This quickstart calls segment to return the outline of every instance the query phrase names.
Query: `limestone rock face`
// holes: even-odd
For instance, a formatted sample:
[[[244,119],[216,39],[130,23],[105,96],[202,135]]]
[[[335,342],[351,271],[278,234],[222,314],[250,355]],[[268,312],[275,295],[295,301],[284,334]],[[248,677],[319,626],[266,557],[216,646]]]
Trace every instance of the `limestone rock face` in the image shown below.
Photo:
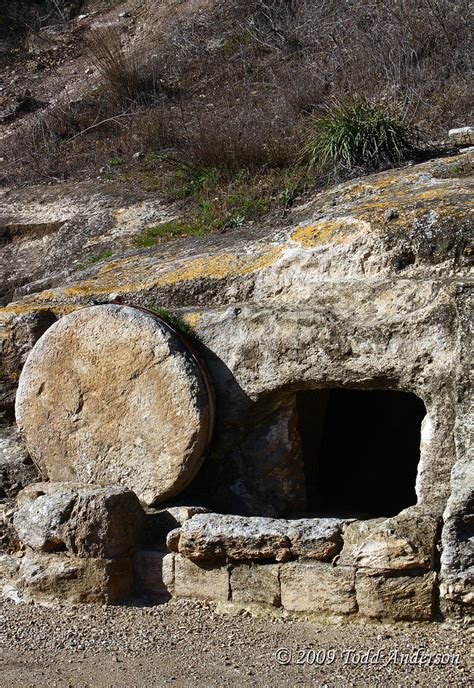
[[[340,519],[300,519],[290,520],[215,514],[200,514],[185,522],[179,531],[172,531],[168,539],[168,546],[175,549],[185,557],[196,560],[213,560],[217,559],[240,560],[276,559],[276,561],[285,561],[294,556],[323,560],[330,558],[338,552],[342,543],[340,536],[344,522]]]
[[[174,582],[174,554],[156,550],[139,550],[134,557],[134,568],[137,586],[147,593],[163,598],[169,598],[173,592]]]
[[[176,506],[156,510],[150,509],[146,511],[146,520],[144,536],[144,544],[148,546],[153,546],[164,543],[168,534],[171,531],[179,528],[187,520],[200,513],[205,513],[210,511],[204,507],[192,506]]]
[[[232,568],[230,582],[233,602],[243,604],[259,603],[274,606],[280,606],[280,594],[279,565],[273,564],[260,565],[246,564],[242,564]]]
[[[15,432],[8,428],[0,428],[0,498],[14,498],[20,490],[29,484],[39,479],[39,474],[37,469],[28,454],[19,436],[18,430]]]
[[[121,241],[165,218],[159,197],[132,200],[124,213],[124,198],[61,184],[5,193],[4,211],[6,225],[17,228],[13,241],[0,248],[0,259],[6,276],[0,311],[0,437],[13,437],[13,406],[21,370],[36,341],[55,321],[96,302],[109,302],[111,292],[119,292],[125,302],[163,306],[180,315],[193,330],[214,384],[216,399],[216,425],[209,456],[181,497],[182,503],[201,504],[216,512],[277,518],[304,512],[305,478],[295,397],[306,390],[338,388],[411,392],[423,401],[426,410],[413,501],[437,518],[443,516],[440,596],[463,612],[471,600],[474,566],[471,553],[473,476],[469,436],[471,406],[470,277],[472,222],[472,154],[467,153],[370,175],[323,190],[283,217],[203,237],[189,237],[143,249]],[[430,544],[425,545],[402,554],[405,565],[429,560]],[[369,563],[394,566],[389,541]],[[83,259],[111,248],[114,257],[84,266]],[[116,395],[114,418],[124,416],[125,399]],[[135,478],[142,464],[137,450],[130,473]],[[381,493],[394,487],[388,479],[379,485]],[[71,421],[70,442],[80,429]],[[122,432],[120,423],[113,426],[114,438]],[[84,461],[96,454],[85,451]],[[72,404],[71,419],[78,408]],[[395,463],[386,473],[399,469]]]
[[[22,371],[16,402],[17,422],[26,439],[28,449],[43,473],[52,481],[75,481],[106,485],[119,483],[133,489],[148,505],[178,493],[192,478],[199,467],[207,438],[209,405],[207,391],[196,360],[174,332],[165,324],[150,314],[129,307],[106,305],[84,309],[67,316],[51,327],[35,345]]]
[[[44,552],[67,551],[78,557],[91,558],[113,558],[127,553],[137,545],[144,522],[144,513],[135,494],[126,488],[118,487],[109,487],[105,488],[67,483],[37,483],[27,487],[18,496],[18,509],[14,515],[14,526],[20,540],[34,550]]]
[[[179,597],[186,597],[219,601],[224,602],[229,600],[230,593],[229,572],[227,566],[217,566],[207,562],[194,562],[180,555],[176,555],[174,560],[175,566],[174,592]]]
[[[383,570],[410,569],[424,568],[429,569],[433,567],[435,549],[439,520],[431,515],[421,513],[415,508],[408,508],[393,518],[387,519],[375,519],[367,521],[357,521],[347,526],[344,532],[344,544],[339,561],[339,565],[350,565],[359,567]]]
[[[464,127],[452,129],[449,132],[449,137],[453,144],[459,146],[470,146],[474,145],[474,127],[470,126],[464,126]]]

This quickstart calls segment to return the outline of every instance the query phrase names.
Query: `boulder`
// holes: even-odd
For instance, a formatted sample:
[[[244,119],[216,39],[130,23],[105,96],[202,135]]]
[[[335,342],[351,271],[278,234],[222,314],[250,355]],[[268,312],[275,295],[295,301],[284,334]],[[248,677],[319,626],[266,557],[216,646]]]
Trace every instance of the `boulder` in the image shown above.
[[[457,146],[474,146],[474,127],[470,126],[463,126],[465,127],[456,128],[449,130],[449,137],[452,143]]]
[[[245,560],[274,559],[278,561],[285,561],[294,556],[324,560],[334,555],[339,551],[342,541],[340,536],[344,521],[340,519],[327,518],[291,520],[216,514],[200,514],[185,522],[178,532],[172,531],[168,537],[168,547],[191,559],[198,560]]]
[[[77,481],[102,485],[121,484],[133,490],[148,505],[176,495],[194,476],[200,465],[209,430],[209,398],[205,380],[195,357],[174,330],[153,314],[130,307],[110,304],[81,309],[53,324],[38,341],[30,353],[21,374],[16,401],[16,417],[30,453],[44,475],[53,481]]]
[[[375,575],[364,572],[357,572],[356,579],[356,594],[359,613],[364,616],[371,618],[394,620],[423,621],[432,619],[433,609],[434,584],[436,579],[436,574],[432,573],[421,575]]]
[[[415,507],[404,510],[396,516],[388,519],[376,519],[365,521],[356,521],[346,526],[343,536],[344,544],[338,564],[343,565],[351,565],[360,568],[376,569],[380,570],[431,569],[434,565],[434,557],[439,525],[439,519],[429,514],[423,513]]]
[[[24,489],[19,495],[17,500],[18,508],[14,515],[14,526],[20,540],[29,547],[37,551],[50,552],[66,550],[79,557],[106,558],[116,557],[128,552],[137,545],[144,522],[144,512],[135,494],[131,491],[120,486],[106,488],[70,483],[36,483]]]
[[[289,611],[334,615],[343,615],[352,614],[357,611],[355,592],[355,571],[349,567],[336,567],[318,562],[291,562],[280,566],[281,594],[281,605]]]

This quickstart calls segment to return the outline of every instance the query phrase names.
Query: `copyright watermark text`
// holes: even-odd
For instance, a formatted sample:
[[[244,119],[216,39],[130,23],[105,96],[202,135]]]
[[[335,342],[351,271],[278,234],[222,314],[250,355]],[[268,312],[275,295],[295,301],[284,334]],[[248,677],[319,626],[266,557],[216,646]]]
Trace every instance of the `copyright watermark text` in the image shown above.
[[[392,665],[396,666],[409,665],[432,666],[455,666],[460,664],[460,654],[454,651],[438,652],[432,652],[425,648],[417,648],[410,652],[402,652],[397,649],[392,649],[383,647],[363,649],[349,648],[345,650],[325,649],[302,649],[292,650],[286,647],[280,647],[275,651],[274,655],[277,662],[282,665],[288,665],[292,664],[316,666],[329,665],[338,662],[344,665],[372,665],[387,666]]]

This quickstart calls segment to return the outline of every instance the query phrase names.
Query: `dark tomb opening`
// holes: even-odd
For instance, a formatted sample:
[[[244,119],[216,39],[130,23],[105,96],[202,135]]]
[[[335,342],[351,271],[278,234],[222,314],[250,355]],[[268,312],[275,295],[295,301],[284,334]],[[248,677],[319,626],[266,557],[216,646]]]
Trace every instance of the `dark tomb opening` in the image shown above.
[[[423,403],[415,394],[396,391],[371,391],[346,389],[304,391],[297,394],[298,418],[307,493],[307,511],[322,516],[349,516],[364,518],[395,515],[403,509],[416,503],[415,484],[420,453],[420,439],[421,423],[427,411]]]

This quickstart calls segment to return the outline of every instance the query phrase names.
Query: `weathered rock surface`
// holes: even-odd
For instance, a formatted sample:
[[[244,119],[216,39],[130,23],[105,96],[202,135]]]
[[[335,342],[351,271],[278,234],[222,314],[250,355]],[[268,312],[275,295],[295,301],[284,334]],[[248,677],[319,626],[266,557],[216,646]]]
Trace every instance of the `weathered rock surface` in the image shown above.
[[[389,519],[376,519],[365,521],[358,521],[347,525],[344,531],[344,544],[339,561],[339,565],[349,565],[365,568],[384,570],[413,569],[422,568],[429,569],[433,568],[439,523],[439,519],[427,514],[421,513],[415,508],[410,508],[403,511],[398,515]]]
[[[0,429],[0,498],[14,498],[18,492],[29,484],[40,479],[38,470],[29,456],[20,438],[19,432],[10,427],[4,427],[3,432]]]
[[[284,608],[290,611],[334,615],[343,615],[352,614],[357,611],[355,592],[355,570],[349,567],[334,567],[316,562],[292,562],[280,566],[281,594],[281,602]]]
[[[13,526],[14,503],[10,500],[5,502],[0,502],[0,552],[14,552],[20,548],[20,543],[16,532]]]
[[[34,550],[45,552],[54,552],[66,550],[78,557],[113,558],[130,552],[138,543],[144,524],[144,512],[135,494],[123,487],[109,487],[105,488],[67,483],[37,483],[27,487],[18,496],[18,509],[14,515],[14,526],[20,540],[26,545]]]
[[[152,545],[164,543],[169,532],[178,528],[195,515],[201,513],[205,513],[210,511],[204,507],[194,506],[177,506],[156,510],[148,509],[146,512],[146,519],[144,537],[144,543],[148,545]]]
[[[173,531],[167,545],[186,557],[196,560],[213,560],[217,559],[236,560],[276,559],[276,561],[285,561],[294,556],[322,560],[330,558],[338,552],[342,544],[341,534],[344,521],[340,519],[301,519],[289,520],[214,514],[199,514],[184,523],[179,532]]]
[[[466,126],[458,128],[452,129],[449,132],[449,137],[453,144],[457,146],[470,146],[474,145],[474,127],[470,126]]]
[[[410,576],[402,575],[394,575],[389,577],[358,572],[356,576],[356,590],[357,602],[360,614],[372,618],[398,620],[431,620],[433,612],[433,606],[434,584],[437,574],[431,573]]]
[[[14,554],[0,551],[0,593],[3,587],[4,588],[11,585],[16,580],[20,565],[20,559]]]
[[[205,384],[195,358],[168,326],[150,314],[128,307],[108,305],[84,309],[67,316],[50,328],[37,343],[29,355],[21,374],[16,403],[17,422],[26,439],[29,451],[44,474],[52,481],[74,480],[105,485],[119,483],[132,489],[148,504],[158,502],[179,492],[194,476],[199,467],[208,432],[209,401]]]
[[[112,559],[68,557],[63,554],[45,554],[30,551],[22,558],[17,578],[13,584],[23,598],[39,601],[62,603],[67,600],[72,603],[91,603],[112,604],[122,600],[131,593],[133,586],[133,568],[132,559],[128,557]]]

